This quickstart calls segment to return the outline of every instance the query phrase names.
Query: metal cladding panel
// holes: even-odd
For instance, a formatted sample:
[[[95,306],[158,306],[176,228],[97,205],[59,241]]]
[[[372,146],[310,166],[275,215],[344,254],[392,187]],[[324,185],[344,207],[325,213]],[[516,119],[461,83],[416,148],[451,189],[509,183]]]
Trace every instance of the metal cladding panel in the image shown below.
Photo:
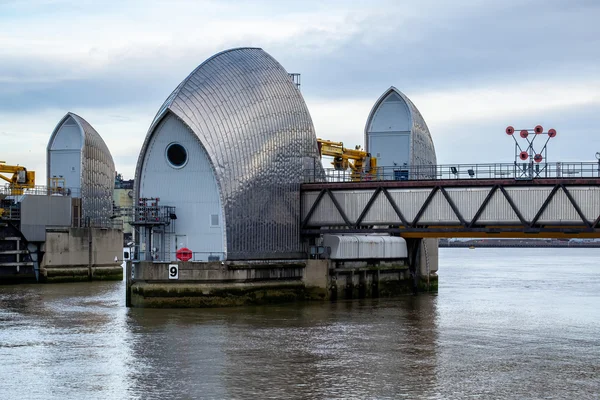
[[[479,187],[475,188],[450,188],[446,189],[449,196],[457,207],[464,220],[468,221],[472,220],[492,188],[490,187]]]
[[[319,191],[312,191],[310,192],[306,191],[302,193],[301,203],[302,203],[301,215],[301,219],[304,220],[308,214],[313,205],[317,199],[319,195]]]
[[[508,187],[506,191],[525,220],[529,222],[533,220],[539,210],[552,191],[552,187],[542,187],[520,188],[512,188]]]
[[[394,237],[382,236],[385,251],[384,258],[392,258],[396,259],[401,258],[407,258],[408,256],[406,241],[404,238],[398,237]]]
[[[391,96],[401,99],[405,104],[408,110],[410,121],[409,125],[410,131],[410,165],[436,165],[437,163],[434,145],[428,128],[421,114],[412,101],[405,95],[396,88],[392,86],[382,94],[382,95],[376,102],[369,115],[365,128],[365,146],[367,151],[375,153],[378,150],[369,148],[369,137],[370,133],[374,133],[381,129],[380,124],[376,120],[380,109],[387,107],[384,103],[386,99]],[[400,110],[398,117],[401,123],[404,119],[404,110]],[[386,115],[386,121],[390,117]],[[379,165],[383,167],[386,165]]]
[[[335,260],[380,259],[397,259],[406,258],[408,253],[407,250],[406,242],[403,238],[395,237],[372,235],[323,235],[323,245],[331,248],[330,258]]]
[[[89,219],[90,223],[97,225],[108,225],[113,214],[112,199],[114,187],[115,168],[113,159],[107,146],[96,130],[83,118],[69,111],[60,121],[52,134],[47,149],[49,165],[52,161],[50,155],[55,138],[63,126],[73,121],[79,126],[83,140],[81,151],[80,195],[82,200],[82,216],[84,220]],[[50,181],[51,165],[47,166],[48,182]]]
[[[433,197],[430,204],[425,211],[417,223],[442,223],[440,224],[450,223],[455,224],[460,222],[457,216],[452,209],[450,205],[442,193],[438,190]]]
[[[168,110],[176,115],[195,133],[206,150],[215,172],[223,207],[228,259],[292,258],[302,252],[300,233],[300,185],[303,179],[303,164],[308,156],[317,161],[319,157],[313,123],[302,96],[283,67],[262,49],[252,48],[241,48],[226,51],[213,56],[198,67],[179,85],[162,106],[150,128],[138,160],[136,183],[138,194],[141,163],[154,129]]]
[[[490,200],[481,214],[477,222],[480,223],[494,223],[505,224],[514,223],[519,224],[520,222],[519,218],[502,192],[497,190],[492,196]]]
[[[405,218],[410,224],[414,219],[432,190],[433,189],[425,189],[397,190],[389,190],[389,192]]]
[[[600,187],[566,187],[580,208],[585,217],[588,221],[593,222],[600,216]]]
[[[370,209],[365,216],[362,221],[362,225],[368,225],[385,224],[394,221],[396,225],[401,225],[402,221],[396,213],[386,196],[380,192],[375,200],[372,204]]]
[[[542,214],[539,220],[540,223],[551,223],[558,224],[581,223],[582,220],[565,193],[562,188],[557,191],[548,205]]]
[[[353,235],[323,235],[323,246],[331,248],[330,259],[358,259],[359,255],[358,238]]]
[[[324,195],[321,199],[308,222],[308,226],[317,221],[319,225],[323,223],[331,225],[344,225],[345,223],[343,218],[328,195]]]
[[[45,237],[46,227],[67,227],[71,226],[71,198],[67,196],[49,196],[25,195],[21,202],[21,230],[23,234],[28,241],[46,241]]]
[[[355,223],[371,197],[374,191],[337,191],[332,193],[333,195],[341,206],[350,222]]]

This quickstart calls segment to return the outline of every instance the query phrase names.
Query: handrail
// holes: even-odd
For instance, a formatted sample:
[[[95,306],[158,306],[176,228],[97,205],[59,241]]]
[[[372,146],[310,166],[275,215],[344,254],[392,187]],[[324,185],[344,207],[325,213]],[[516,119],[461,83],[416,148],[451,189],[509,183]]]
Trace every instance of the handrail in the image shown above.
[[[23,192],[19,194],[13,194],[15,190],[11,188],[8,184],[0,187],[0,195],[11,196],[36,195],[56,195],[65,196],[80,197],[80,188],[56,188],[44,186],[36,186],[32,188],[19,189]]]
[[[501,179],[530,180],[542,178],[600,178],[600,162],[566,162],[544,163],[525,162],[523,163],[466,164],[425,165],[403,166],[387,166],[377,167],[375,172],[365,173],[358,175],[350,170],[343,171],[332,169],[324,169],[324,175],[316,174],[313,168],[304,170],[304,183],[341,182],[390,181],[419,180],[443,180],[463,179],[467,180],[486,179]]]
[[[211,261],[224,261],[226,257],[225,256],[225,252],[211,251],[213,252],[192,252],[192,257],[189,261],[198,261],[202,262]],[[163,252],[159,250],[155,252],[151,252],[150,257],[152,259],[147,261],[162,262],[177,262],[177,252]],[[147,252],[143,251],[138,251],[140,252],[134,250],[134,254],[138,257],[133,257],[131,261],[145,261]]]

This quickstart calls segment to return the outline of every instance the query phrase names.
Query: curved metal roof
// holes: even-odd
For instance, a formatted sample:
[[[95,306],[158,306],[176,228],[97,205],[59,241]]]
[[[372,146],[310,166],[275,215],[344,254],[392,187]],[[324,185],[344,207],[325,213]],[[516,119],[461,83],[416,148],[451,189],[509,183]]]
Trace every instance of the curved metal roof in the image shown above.
[[[114,162],[111,154],[106,144],[100,135],[85,119],[74,113],[68,112],[59,122],[54,129],[47,146],[47,150],[50,150],[53,142],[62,125],[71,117],[79,126],[84,136],[84,147],[89,146],[97,149],[102,153],[108,156],[114,169]]]
[[[155,128],[165,116],[171,113],[181,120],[195,134],[207,153],[213,168],[219,188],[225,223],[228,258],[269,258],[279,254],[300,253],[299,222],[299,186],[302,181],[303,165],[307,158],[316,159],[320,169],[316,137],[311,117],[301,94],[284,68],[271,56],[259,48],[236,48],[219,53],[206,60],[181,82],[160,108],[150,127],[141,151],[136,171],[136,192],[139,193],[142,165]]]
[[[404,94],[395,87],[392,86],[384,92],[375,103],[370,113],[365,126],[365,142],[367,151],[369,151],[367,137],[369,129],[378,109],[388,96],[394,93],[399,96],[408,108],[409,112],[411,131],[411,137],[410,141],[411,145],[411,165],[429,165],[437,163],[435,149],[431,135],[423,117],[412,101]]]

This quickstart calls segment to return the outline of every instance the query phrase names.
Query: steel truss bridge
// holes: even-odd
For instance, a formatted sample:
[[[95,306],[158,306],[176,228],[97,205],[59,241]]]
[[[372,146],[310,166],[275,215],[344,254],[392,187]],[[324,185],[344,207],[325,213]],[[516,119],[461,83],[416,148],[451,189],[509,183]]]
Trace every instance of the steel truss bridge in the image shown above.
[[[301,190],[302,214],[301,231],[303,235],[317,235],[325,233],[394,233],[406,238],[447,237],[546,238],[600,238],[600,163],[515,164],[460,165],[404,167],[402,174],[399,167],[388,168],[390,173],[382,173],[360,181],[351,181],[350,174],[342,174],[338,171],[329,171],[317,182],[308,170]]]

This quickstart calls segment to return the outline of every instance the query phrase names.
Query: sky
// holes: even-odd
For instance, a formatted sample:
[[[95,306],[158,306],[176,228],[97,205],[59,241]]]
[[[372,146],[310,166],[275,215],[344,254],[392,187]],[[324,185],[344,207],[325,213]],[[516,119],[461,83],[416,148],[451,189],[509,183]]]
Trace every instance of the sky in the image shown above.
[[[38,184],[44,180],[47,142],[58,121],[69,111],[81,115],[100,133],[110,149],[118,171],[126,178],[133,178],[139,152],[152,119],[168,95],[197,66],[216,52],[235,47],[262,47],[290,72],[301,73],[303,94],[319,137],[343,142],[350,147],[363,143],[365,122],[376,99],[391,86],[397,87],[415,103],[430,129],[440,164],[513,162],[515,156],[514,141],[504,133],[506,125],[527,129],[539,125],[559,131],[548,147],[548,161],[595,161],[594,155],[600,148],[600,2],[596,0],[452,0],[405,0],[202,1],[173,1],[0,0],[0,160],[36,171]]]

